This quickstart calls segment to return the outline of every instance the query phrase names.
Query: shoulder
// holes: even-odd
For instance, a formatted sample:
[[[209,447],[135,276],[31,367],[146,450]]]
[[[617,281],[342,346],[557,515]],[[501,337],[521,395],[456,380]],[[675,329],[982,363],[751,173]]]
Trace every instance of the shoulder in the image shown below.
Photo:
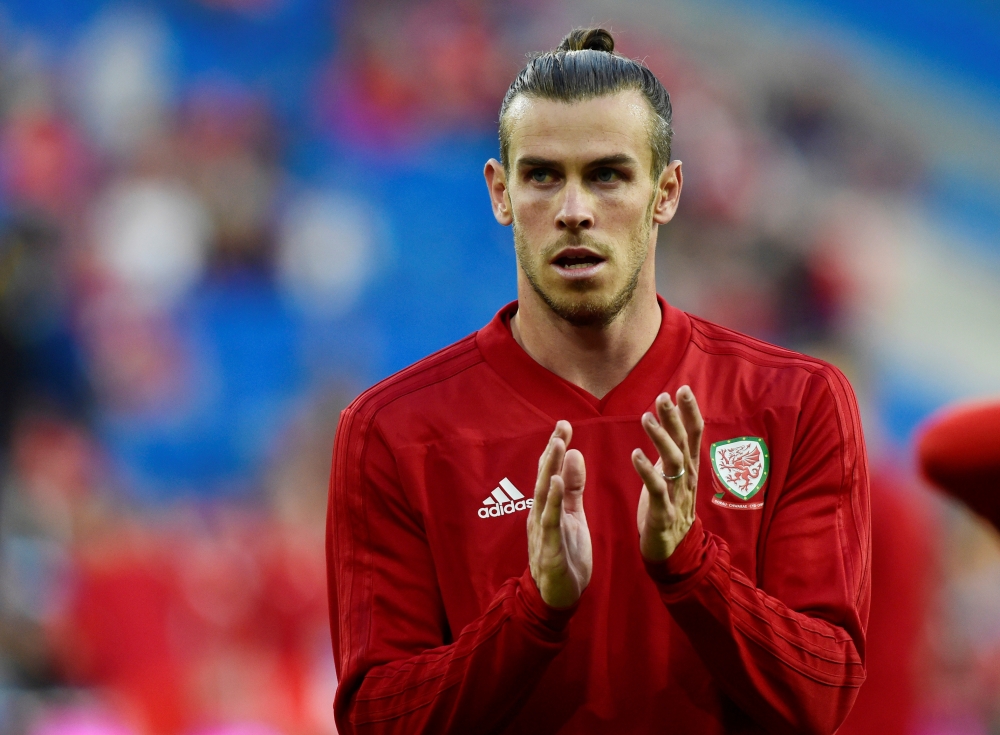
[[[697,376],[706,395],[723,397],[708,404],[717,411],[705,417],[707,424],[712,419],[724,424],[735,412],[747,416],[768,416],[769,437],[783,436],[796,465],[804,472],[817,473],[825,461],[838,470],[842,488],[861,497],[867,493],[867,457],[860,413],[853,389],[842,371],[827,361],[792,351],[691,316],[692,326],[691,348],[696,351]]]
[[[376,418],[387,412],[394,414],[419,412],[422,407],[427,408],[438,403],[449,389],[449,385],[470,369],[484,362],[476,342],[476,334],[474,333],[382,380],[359,395],[341,414],[340,431],[366,433]]]
[[[346,415],[371,416],[408,399],[434,400],[435,388],[484,361],[476,343],[476,335],[474,333],[426,357],[377,383],[359,395],[345,410]]]
[[[826,372],[837,369],[823,360],[780,347],[713,323],[690,314],[692,328],[691,343],[704,354],[721,358],[734,358],[734,364],[743,366],[749,370],[756,368],[764,370],[780,369],[800,370],[806,373]]]
[[[853,403],[855,399],[850,384],[840,369],[824,360],[780,347],[713,323],[690,314],[692,328],[691,345],[698,353],[699,358],[712,368],[740,383],[766,388],[770,392],[804,399],[805,395],[817,392],[827,392]]]

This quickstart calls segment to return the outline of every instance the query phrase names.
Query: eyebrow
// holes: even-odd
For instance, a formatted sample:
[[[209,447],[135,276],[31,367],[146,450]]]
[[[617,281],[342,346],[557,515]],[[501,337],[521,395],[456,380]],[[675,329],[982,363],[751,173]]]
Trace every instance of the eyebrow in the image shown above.
[[[632,157],[624,153],[620,153],[593,160],[586,165],[589,167],[596,167],[616,165],[629,165],[634,166],[639,163]],[[532,156],[527,156],[516,159],[518,168],[529,167],[538,167],[553,168],[559,165],[557,161],[540,157]]]
[[[624,153],[620,153],[602,158],[592,161],[589,165],[594,167],[614,165],[637,165],[638,161],[632,157]]]

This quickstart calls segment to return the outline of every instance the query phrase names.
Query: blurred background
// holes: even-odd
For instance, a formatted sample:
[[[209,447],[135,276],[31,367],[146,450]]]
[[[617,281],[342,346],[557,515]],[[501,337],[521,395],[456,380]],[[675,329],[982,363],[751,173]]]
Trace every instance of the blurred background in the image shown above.
[[[496,115],[503,93],[529,52],[552,48],[570,27],[600,23],[614,31],[621,52],[645,60],[673,94],[676,156],[685,162],[685,190],[678,219],[660,232],[660,293],[686,311],[829,360],[849,374],[861,401],[873,473],[874,563],[868,682],[844,731],[944,735],[1000,733],[1000,542],[995,532],[924,485],[913,468],[913,430],[948,400],[1000,394],[1000,8],[984,0],[681,1],[291,0],[6,0],[0,7],[0,732],[23,735],[315,735],[334,733],[331,705],[336,681],[329,644],[323,550],[325,494],[338,411],[366,386],[478,328],[516,294],[511,234],[492,219],[480,170],[496,150]]]

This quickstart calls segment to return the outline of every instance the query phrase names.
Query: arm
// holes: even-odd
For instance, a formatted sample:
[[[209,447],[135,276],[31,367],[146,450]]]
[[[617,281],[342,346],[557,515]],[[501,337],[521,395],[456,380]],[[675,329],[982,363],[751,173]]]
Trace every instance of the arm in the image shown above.
[[[545,603],[530,572],[504,583],[485,612],[454,636],[449,631],[424,530],[404,495],[391,452],[373,417],[364,415],[364,406],[346,409],[338,428],[331,481],[327,544],[332,636],[340,682],[333,708],[341,733],[459,733],[496,731],[515,715],[565,641],[568,623],[576,605],[556,610]],[[546,505],[536,492],[536,504]]]
[[[757,585],[731,564],[727,542],[704,529],[692,510],[686,532],[667,558],[646,558],[647,569],[676,622],[683,629],[722,690],[746,713],[773,733],[833,733],[848,714],[864,677],[864,632],[868,610],[870,556],[867,463],[855,401],[844,377],[834,370],[815,375],[802,410],[792,463],[763,548]],[[661,423],[675,439],[675,448],[686,447],[685,427],[701,422],[693,396],[680,395],[681,410],[661,417]],[[661,454],[668,475],[679,456],[666,447]],[[689,452],[682,452],[689,471],[698,469]],[[647,488],[660,475],[643,474]]]

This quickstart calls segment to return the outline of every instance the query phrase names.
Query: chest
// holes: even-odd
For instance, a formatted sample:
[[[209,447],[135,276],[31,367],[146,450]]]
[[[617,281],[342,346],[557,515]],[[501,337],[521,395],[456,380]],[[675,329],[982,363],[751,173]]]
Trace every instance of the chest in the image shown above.
[[[552,429],[540,422],[536,425],[502,427],[480,433],[465,432],[451,439],[411,448],[396,455],[403,485],[425,528],[450,624],[455,631],[480,615],[505,580],[522,574],[528,564],[526,523],[533,499],[539,457]],[[759,546],[770,512],[779,498],[791,451],[790,417],[767,411],[747,417],[717,419],[707,418],[700,454],[697,511],[708,530],[724,538],[731,548],[733,563],[754,580]],[[594,550],[593,587],[617,594],[652,593],[638,552],[636,515],[642,483],[630,462],[631,451],[638,446],[652,458],[657,454],[635,415],[576,421],[571,445],[583,453],[587,474],[584,502]]]

